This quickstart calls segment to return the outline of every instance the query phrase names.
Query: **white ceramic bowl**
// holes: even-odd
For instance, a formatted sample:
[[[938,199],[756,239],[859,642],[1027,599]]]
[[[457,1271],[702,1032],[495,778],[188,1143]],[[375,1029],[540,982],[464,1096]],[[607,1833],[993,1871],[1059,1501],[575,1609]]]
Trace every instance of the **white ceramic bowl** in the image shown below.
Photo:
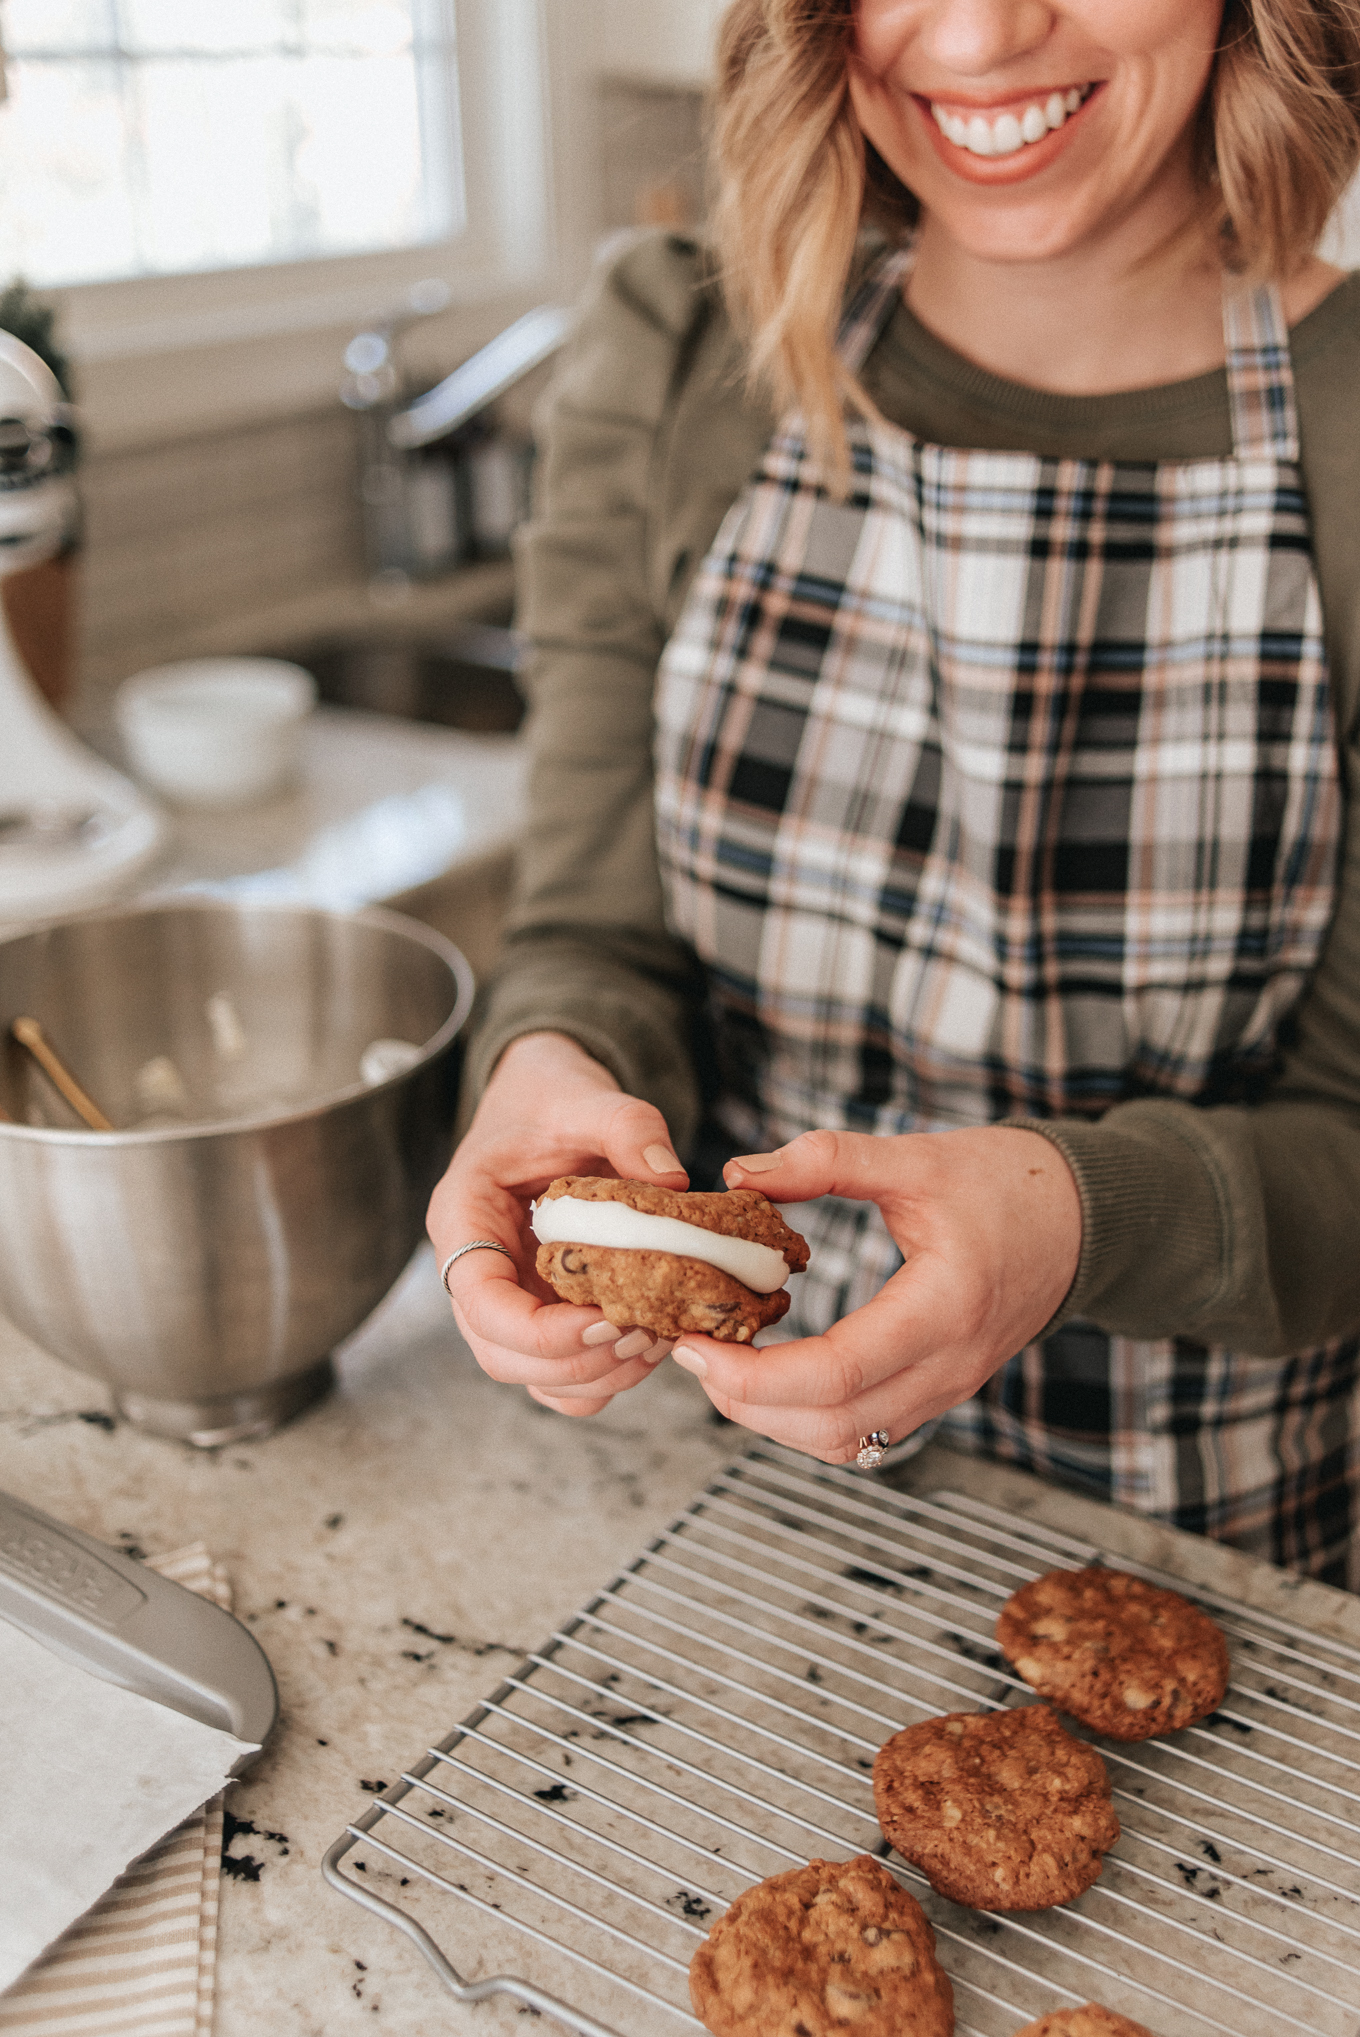
[[[273,659],[240,657],[191,660],[147,670],[124,683],[116,696],[116,717],[130,764],[140,778],[166,796],[184,805],[222,807],[250,804],[284,789],[297,776],[302,726],[315,703],[316,685],[312,675],[299,666]]]

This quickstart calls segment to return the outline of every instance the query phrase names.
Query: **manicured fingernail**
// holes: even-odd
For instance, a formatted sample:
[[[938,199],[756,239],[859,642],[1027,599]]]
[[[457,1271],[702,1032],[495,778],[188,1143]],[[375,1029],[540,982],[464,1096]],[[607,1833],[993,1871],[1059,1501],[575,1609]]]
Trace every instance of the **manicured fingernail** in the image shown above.
[[[646,1364],[655,1365],[671,1353],[673,1347],[672,1340],[662,1338],[656,1341],[648,1352],[644,1354]]]
[[[592,1346],[614,1342],[623,1334],[617,1326],[606,1320],[592,1326],[582,1333],[581,1341],[583,1345]]]
[[[659,1173],[681,1171],[681,1164],[672,1149],[658,1143],[644,1149],[643,1158],[652,1171]]]
[[[688,1372],[701,1379],[706,1376],[707,1368],[705,1358],[689,1347],[679,1344],[671,1354],[675,1362]]]
[[[746,1172],[759,1174],[777,1169],[782,1164],[783,1156],[782,1152],[737,1157],[731,1164]]]
[[[626,1360],[640,1355],[649,1349],[653,1340],[649,1332],[641,1329],[635,1329],[619,1341],[615,1347],[614,1356],[620,1360]]]

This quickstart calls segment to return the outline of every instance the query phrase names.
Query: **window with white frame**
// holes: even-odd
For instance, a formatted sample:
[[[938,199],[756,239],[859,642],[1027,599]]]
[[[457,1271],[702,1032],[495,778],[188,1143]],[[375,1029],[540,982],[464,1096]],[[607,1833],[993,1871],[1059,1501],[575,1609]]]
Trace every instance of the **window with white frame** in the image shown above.
[[[51,286],[176,276],[408,248],[452,240],[467,224],[452,0],[0,0],[8,94],[0,109],[0,273]]]

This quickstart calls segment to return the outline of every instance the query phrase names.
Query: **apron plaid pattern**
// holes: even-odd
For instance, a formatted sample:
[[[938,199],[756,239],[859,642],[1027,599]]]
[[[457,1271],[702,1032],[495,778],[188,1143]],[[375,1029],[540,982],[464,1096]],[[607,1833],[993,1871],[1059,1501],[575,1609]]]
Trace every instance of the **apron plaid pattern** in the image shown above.
[[[718,1115],[735,1151],[778,1144],[816,1125],[886,1134],[1102,1111],[1133,1095],[1250,1101],[1273,1070],[1279,1028],[1315,967],[1333,910],[1341,816],[1334,723],[1298,450],[1287,334],[1276,293],[1266,288],[1224,300],[1234,450],[1231,457],[1152,465],[934,447],[878,420],[852,428],[852,492],[834,499],[794,417],[785,421],[715,539],[660,666],[656,704],[657,834],[669,923],[706,964],[724,1089]],[[1284,1362],[1172,1343],[1136,1343],[1072,1323],[1015,1358],[945,1425],[958,1441],[1315,1573],[1338,1577],[1360,1474],[1360,1351],[1354,1341]],[[814,1253],[783,1334],[815,1333],[867,1300],[902,1263],[875,1207],[828,1200],[798,1212]],[[909,256],[897,253],[872,272],[846,313],[839,351],[855,371],[891,316]]]

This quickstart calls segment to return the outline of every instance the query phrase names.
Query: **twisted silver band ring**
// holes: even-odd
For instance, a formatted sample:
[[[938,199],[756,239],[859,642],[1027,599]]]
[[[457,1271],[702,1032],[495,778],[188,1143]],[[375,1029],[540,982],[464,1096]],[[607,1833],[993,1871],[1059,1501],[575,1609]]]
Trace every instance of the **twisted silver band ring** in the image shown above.
[[[472,1240],[464,1244],[447,1257],[442,1266],[440,1275],[441,1281],[448,1293],[448,1275],[455,1262],[466,1254],[478,1250],[489,1249],[502,1253],[513,1260],[514,1256],[510,1250],[498,1241],[488,1239]]]
[[[889,1432],[882,1430],[876,1430],[859,1439],[858,1452],[855,1460],[857,1467],[863,1470],[873,1470],[879,1466],[890,1443]]]

